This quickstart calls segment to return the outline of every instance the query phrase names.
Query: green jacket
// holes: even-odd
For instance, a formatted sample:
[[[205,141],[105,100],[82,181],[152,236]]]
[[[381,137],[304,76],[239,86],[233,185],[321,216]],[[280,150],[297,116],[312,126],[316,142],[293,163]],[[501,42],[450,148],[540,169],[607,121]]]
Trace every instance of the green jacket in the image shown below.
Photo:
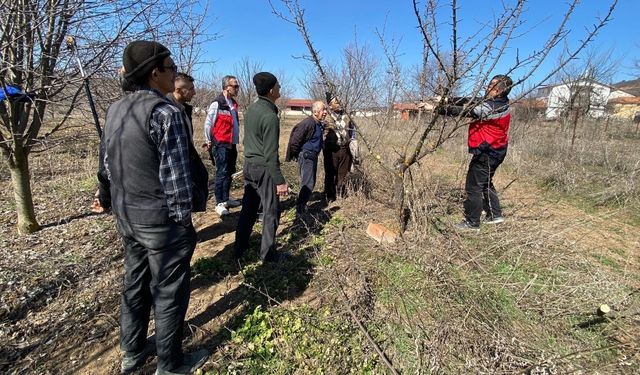
[[[258,100],[249,106],[244,115],[245,130],[243,143],[244,145],[244,157],[245,163],[256,164],[265,166],[272,177],[276,185],[284,184],[285,180],[281,171],[278,151],[279,147],[280,123],[277,115],[278,110],[274,103],[265,97],[259,96]]]

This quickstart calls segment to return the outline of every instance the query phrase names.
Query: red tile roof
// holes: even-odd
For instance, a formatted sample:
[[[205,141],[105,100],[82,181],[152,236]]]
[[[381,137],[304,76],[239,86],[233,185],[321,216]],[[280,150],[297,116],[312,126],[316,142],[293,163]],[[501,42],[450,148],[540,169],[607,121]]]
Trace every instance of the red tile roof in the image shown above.
[[[402,111],[405,110],[418,110],[417,104],[415,103],[394,103],[393,105],[393,109]]]
[[[285,106],[288,107],[312,107],[314,100],[310,99],[290,99],[285,102]]]
[[[544,100],[537,99],[533,98],[529,98],[531,99],[521,99],[516,101],[512,103],[512,106],[519,107],[529,108],[534,109],[545,109],[547,105],[546,104]]]
[[[609,104],[640,104],[640,97],[617,97],[619,98],[615,98],[608,101]]]

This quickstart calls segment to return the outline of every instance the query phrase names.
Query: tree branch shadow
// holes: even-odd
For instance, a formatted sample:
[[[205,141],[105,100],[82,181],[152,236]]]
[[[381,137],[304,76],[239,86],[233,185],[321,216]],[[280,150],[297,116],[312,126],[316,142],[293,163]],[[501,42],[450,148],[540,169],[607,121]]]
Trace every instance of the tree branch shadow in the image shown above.
[[[93,212],[86,212],[80,214],[74,215],[64,218],[58,219],[58,221],[48,223],[41,225],[41,229],[43,229],[57,226],[67,224],[73,221],[93,216],[110,215],[110,212],[97,213]]]
[[[308,206],[312,219],[303,221],[297,220],[287,225],[280,233],[289,233],[286,242],[281,242],[279,247],[292,255],[287,260],[280,263],[265,263],[257,262],[260,235],[239,263],[243,267],[239,271],[245,280],[237,287],[187,321],[188,326],[201,327],[229,311],[237,310],[230,314],[213,334],[204,330],[195,333],[189,340],[192,344],[204,347],[213,352],[223,343],[231,338],[231,333],[242,325],[247,316],[253,312],[257,306],[269,307],[276,306],[286,301],[291,301],[303,294],[313,277],[314,267],[312,260],[315,250],[307,241],[312,236],[320,233],[339,207],[334,207],[330,210],[321,210],[327,204],[321,199]],[[208,286],[215,280],[219,280],[223,273],[197,286],[201,288]],[[219,253],[221,259],[225,259],[233,246],[229,245]]]

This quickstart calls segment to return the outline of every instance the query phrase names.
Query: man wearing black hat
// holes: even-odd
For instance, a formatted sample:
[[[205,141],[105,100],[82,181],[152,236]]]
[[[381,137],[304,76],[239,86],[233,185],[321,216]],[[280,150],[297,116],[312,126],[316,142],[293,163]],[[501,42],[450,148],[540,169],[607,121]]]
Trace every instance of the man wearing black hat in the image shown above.
[[[194,184],[197,168],[204,168],[192,144],[184,113],[167,99],[166,95],[174,90],[174,80],[177,69],[167,48],[156,42],[135,40],[124,49],[125,84],[134,91],[111,105],[108,111],[101,146],[104,151],[103,163],[110,183],[111,205],[124,246],[124,279],[120,319],[121,333],[120,346],[125,355],[121,364],[121,373],[130,373],[141,367],[154,351],[154,343],[146,341],[151,307],[154,306],[155,328],[155,349],[158,359],[156,374],[189,374],[203,364],[209,354],[204,350],[184,355],[181,349],[183,334],[182,330],[190,294],[190,262],[196,243],[196,233],[192,225],[191,212],[200,209],[200,191]]]
[[[267,72],[259,72],[252,78],[259,96],[258,100],[250,105],[245,113],[244,156],[244,163],[243,172],[245,183],[243,203],[237,227],[234,254],[237,258],[241,257],[244,251],[249,245],[249,238],[256,220],[260,203],[263,209],[262,236],[260,255],[263,262],[277,261],[281,258],[275,250],[276,246],[275,237],[280,214],[278,196],[286,196],[288,192],[288,186],[281,172],[278,152],[280,127],[277,108],[275,102],[280,96],[280,86],[275,76]]]
[[[337,197],[344,197],[346,190],[346,182],[347,176],[352,166],[354,156],[351,150],[352,143],[355,146],[355,125],[349,116],[344,111],[338,98],[334,96],[330,93],[326,93],[326,98],[329,109],[329,113],[331,120],[327,125],[327,131],[323,148],[324,165],[325,173],[325,194],[328,202],[335,201]]]

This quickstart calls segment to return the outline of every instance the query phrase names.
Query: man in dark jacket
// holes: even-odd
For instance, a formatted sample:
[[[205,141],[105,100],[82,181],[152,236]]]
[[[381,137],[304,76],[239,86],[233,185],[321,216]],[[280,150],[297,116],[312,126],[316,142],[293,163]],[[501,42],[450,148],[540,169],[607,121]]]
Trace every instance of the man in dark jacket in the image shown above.
[[[468,135],[468,143],[469,151],[473,156],[471,160],[466,178],[465,189],[467,197],[464,203],[465,220],[455,225],[456,229],[465,230],[479,230],[481,214],[484,209],[486,216],[485,224],[499,224],[504,222],[503,216],[498,196],[492,181],[497,169],[506,157],[508,142],[508,133],[510,122],[510,115],[508,95],[513,85],[512,79],[505,75],[496,75],[491,80],[486,90],[485,97],[479,100],[463,99],[454,100],[453,104],[440,108],[439,112],[444,115],[469,117],[473,119],[469,126]]]
[[[324,128],[323,121],[327,114],[327,109],[325,104],[321,101],[315,101],[312,106],[312,115],[303,120],[295,126],[292,130],[289,141],[285,161],[297,160],[298,162],[301,181],[301,189],[298,195],[296,205],[296,214],[301,215],[307,211],[307,204],[310,197],[315,186],[317,170],[318,156],[322,149]]]
[[[278,261],[281,257],[276,251],[276,244],[275,237],[280,215],[278,196],[286,196],[288,192],[288,186],[281,172],[278,152],[279,148],[280,122],[277,114],[278,110],[274,102],[280,97],[280,86],[275,76],[267,72],[259,72],[252,78],[258,95],[258,100],[249,106],[244,117],[245,128],[243,141],[244,145],[244,195],[240,215],[237,226],[234,248],[234,256],[239,259],[249,245],[249,239],[256,220],[259,207],[262,203],[263,214],[260,256],[263,262]]]
[[[190,262],[196,243],[196,234],[191,218],[197,192],[193,180],[196,162],[203,167],[190,138],[184,113],[167,99],[166,95],[174,89],[174,80],[177,69],[167,48],[156,42],[135,40],[125,48],[123,57],[126,85],[135,90],[113,104],[108,110],[101,144],[104,154],[101,182],[106,178],[110,183],[111,206],[124,247],[124,278],[120,320],[121,332],[120,345],[124,355],[121,365],[121,373],[131,373],[144,364],[148,356],[155,351],[158,357],[156,375],[193,373],[208,357],[206,350],[184,355],[181,349],[183,335],[182,330],[190,296]],[[155,346],[146,340],[152,305],[155,319]]]

